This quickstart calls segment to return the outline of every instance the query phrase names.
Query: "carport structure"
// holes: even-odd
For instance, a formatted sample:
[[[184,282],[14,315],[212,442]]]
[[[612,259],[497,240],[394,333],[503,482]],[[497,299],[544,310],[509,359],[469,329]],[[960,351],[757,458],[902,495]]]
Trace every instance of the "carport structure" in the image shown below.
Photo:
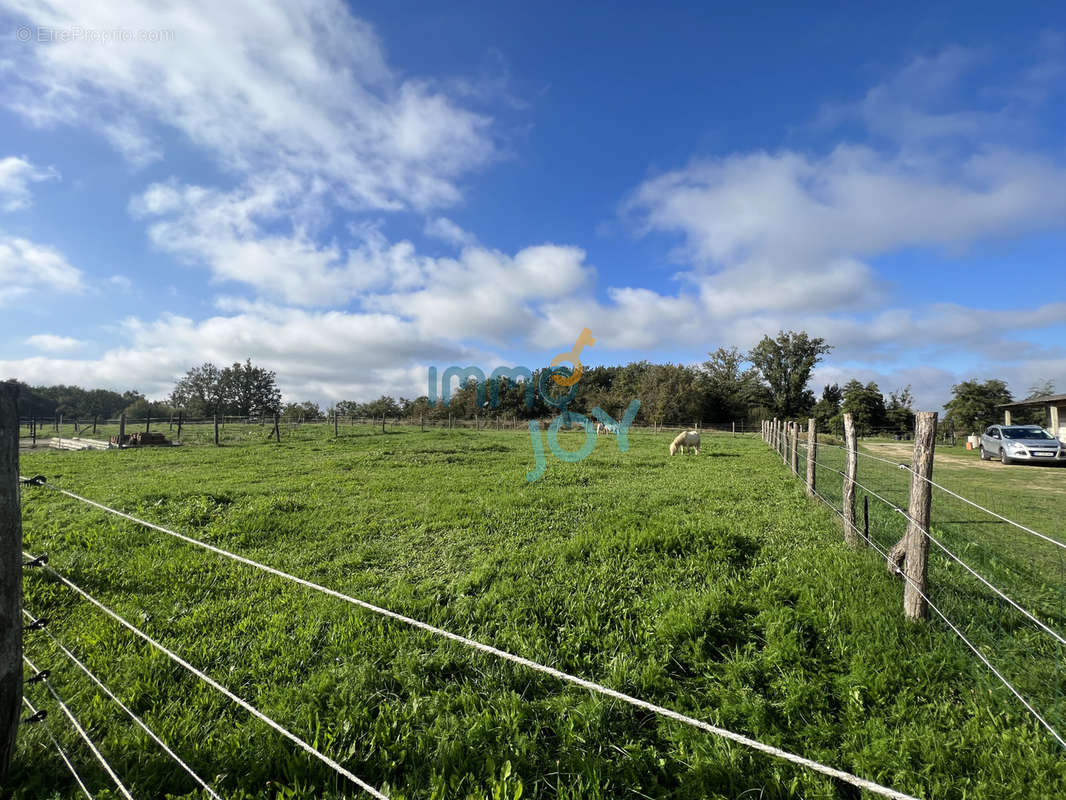
[[[1012,410],[1017,410],[1033,408],[1044,408],[1045,412],[1044,426],[1061,440],[1066,441],[1066,394],[1044,396],[997,406],[1004,410],[1004,424],[1011,425]]]

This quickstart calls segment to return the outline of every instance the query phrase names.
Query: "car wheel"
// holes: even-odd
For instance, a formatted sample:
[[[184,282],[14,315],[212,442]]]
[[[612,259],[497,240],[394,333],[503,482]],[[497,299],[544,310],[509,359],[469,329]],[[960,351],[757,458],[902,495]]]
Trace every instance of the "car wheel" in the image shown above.
[[[982,443],[982,445],[979,445],[979,455],[981,460],[984,461],[990,460],[990,457],[985,450]]]
[[[1000,460],[1002,464],[1007,465],[1012,464],[1012,459],[1009,458],[1006,453],[1005,448],[1001,448],[1000,453]]]

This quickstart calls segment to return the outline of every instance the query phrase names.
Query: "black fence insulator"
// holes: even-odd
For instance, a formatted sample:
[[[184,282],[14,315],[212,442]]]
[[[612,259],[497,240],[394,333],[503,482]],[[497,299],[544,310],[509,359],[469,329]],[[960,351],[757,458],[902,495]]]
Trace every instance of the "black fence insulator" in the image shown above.
[[[20,479],[20,484],[27,485],[42,486],[46,484],[47,480],[45,476],[41,475],[37,475],[30,478]]]
[[[29,561],[23,563],[23,567],[26,568],[39,567],[47,564],[49,560],[47,553],[38,556]]]
[[[35,675],[27,679],[25,683],[32,684],[45,681],[50,677],[50,670],[44,669],[39,672]]]
[[[22,720],[23,724],[40,723],[48,716],[46,709],[41,709]]]
[[[35,620],[31,623],[23,627],[27,631],[42,630],[48,625],[48,619],[43,617]]]

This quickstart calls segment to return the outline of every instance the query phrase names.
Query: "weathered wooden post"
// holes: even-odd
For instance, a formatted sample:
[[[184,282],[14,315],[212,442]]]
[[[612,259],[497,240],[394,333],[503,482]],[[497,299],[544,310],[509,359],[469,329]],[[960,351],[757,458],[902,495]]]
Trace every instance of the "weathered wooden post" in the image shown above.
[[[98,416],[94,414],[93,421],[93,435],[96,435],[97,433]]]
[[[61,434],[61,429],[63,421],[63,415],[60,413],[56,419],[56,432]]]
[[[736,435],[736,423],[734,420],[732,423],[732,435],[734,439]]]
[[[213,435],[215,447],[219,445],[219,422],[217,413],[213,415]]]
[[[171,412],[169,416],[169,422],[168,431],[173,431],[174,417],[173,412]]]
[[[339,437],[339,416],[338,412],[334,409],[334,437],[337,438]]]
[[[791,423],[791,467],[793,474],[798,476],[799,460],[799,423],[796,421]]]
[[[125,411],[120,413],[118,442],[120,449],[125,447],[125,426],[126,416]]]
[[[34,447],[36,445],[37,431],[37,418],[34,416],[31,421],[31,443]]]
[[[6,773],[14,750],[22,697],[22,630],[21,607],[22,585],[22,536],[18,457],[19,449],[19,432],[17,410],[18,384],[13,381],[0,383],[0,775]]]
[[[182,428],[183,416],[183,412],[179,410],[178,419],[178,423],[176,440],[181,441]]]
[[[846,454],[845,467],[845,475],[843,480],[842,499],[845,541],[850,545],[855,546],[860,544],[860,538],[857,534],[855,519],[855,484],[857,468],[857,445],[856,434],[853,416],[849,412],[843,415]]]
[[[151,417],[150,407],[147,408],[146,414],[145,431],[146,433],[150,431]]]
[[[80,433],[79,417],[75,416],[73,424],[75,433]]]
[[[781,440],[781,453],[783,462],[787,467],[789,459],[789,451],[788,453],[790,429],[791,423],[786,421],[783,424]]]
[[[901,569],[905,576],[904,597],[904,613],[908,620],[920,620],[925,618],[928,610],[927,596],[927,556],[929,544],[927,536],[931,512],[931,483],[938,413],[934,412],[917,412],[915,423],[915,441],[912,461],[907,526],[904,536],[891,550],[888,557],[888,570],[894,574]]]
[[[386,433],[386,417],[385,413],[383,413],[382,418],[382,433]]]
[[[807,445],[806,482],[807,495],[813,497],[816,493],[816,480],[815,476],[816,470],[817,440],[816,422],[814,418],[808,418]]]
[[[274,417],[273,435],[277,443],[280,443],[280,435],[279,418],[279,414],[275,412]]]

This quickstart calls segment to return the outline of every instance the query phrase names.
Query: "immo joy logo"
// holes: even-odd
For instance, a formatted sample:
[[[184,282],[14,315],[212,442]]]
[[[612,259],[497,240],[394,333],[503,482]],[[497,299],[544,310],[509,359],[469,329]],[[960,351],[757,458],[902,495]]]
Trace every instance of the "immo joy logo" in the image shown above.
[[[576,395],[576,386],[583,372],[580,356],[583,349],[595,345],[595,340],[588,328],[583,328],[571,351],[558,354],[549,362],[550,369],[542,371],[535,386],[531,370],[521,366],[496,368],[488,379],[489,397],[487,404],[485,397],[486,376],[477,366],[462,368],[455,366],[445,369],[441,378],[440,403],[445,407],[449,406],[452,379],[457,378],[461,387],[473,377],[476,381],[476,393],[478,406],[498,407],[500,380],[508,380],[515,383],[522,377],[525,388],[526,408],[532,410],[536,391],[545,403],[561,411],[552,420],[547,429],[546,436],[549,448],[562,462],[575,463],[584,459],[594,450],[597,434],[596,427],[590,419],[581,414],[567,410]],[[592,415],[614,434],[620,452],[628,452],[628,431],[640,407],[639,398],[630,402],[619,422],[598,407],[592,409]],[[529,428],[535,459],[534,469],[527,473],[526,478],[531,482],[538,480],[546,471],[546,459],[538,420],[529,420]],[[584,426],[586,437],[583,446],[578,451],[567,451],[559,444],[558,433],[564,422]],[[437,404],[437,369],[430,366],[428,399],[431,407]],[[550,393],[549,378],[557,385],[568,390],[557,398]],[[573,368],[559,366],[565,362],[572,364]]]

